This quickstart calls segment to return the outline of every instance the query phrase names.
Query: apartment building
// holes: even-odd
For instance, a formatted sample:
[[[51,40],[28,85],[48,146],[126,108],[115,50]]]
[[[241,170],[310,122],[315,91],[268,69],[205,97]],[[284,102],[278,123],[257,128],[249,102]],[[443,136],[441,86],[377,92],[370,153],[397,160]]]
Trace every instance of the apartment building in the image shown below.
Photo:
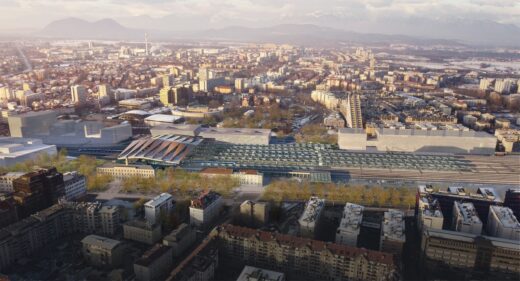
[[[194,229],[186,223],[182,223],[175,229],[163,238],[163,244],[172,247],[172,252],[174,257],[177,257],[183,254],[189,247],[195,243],[196,237],[196,233]]]
[[[311,197],[306,203],[304,211],[298,221],[300,229],[300,235],[303,237],[314,238],[315,234],[315,231],[318,227],[320,222],[320,218],[325,205],[325,200],[317,197]]]
[[[189,208],[190,214],[190,224],[194,226],[204,228],[211,225],[219,214],[223,203],[220,194],[212,191],[207,191],[201,193],[197,198],[192,200]]]
[[[364,206],[351,203],[346,203],[341,219],[340,224],[336,231],[335,242],[339,244],[355,247],[357,246],[357,241],[360,231],[363,215]]]
[[[124,252],[124,246],[120,241],[100,236],[94,235],[87,235],[81,242],[83,246],[83,255],[86,261],[90,264],[97,267],[110,268],[114,268],[118,266],[122,263]]]
[[[391,209],[384,213],[383,221],[381,225],[380,248],[381,251],[395,254],[399,258],[402,254],[403,247],[406,240],[405,233],[405,229],[404,212],[399,210]]]
[[[125,239],[131,240],[143,243],[150,245],[157,243],[161,238],[162,233],[161,232],[161,225],[157,224],[151,224],[147,221],[143,220],[134,220],[123,224],[123,231]]]
[[[79,198],[83,196],[87,193],[87,187],[86,176],[82,175],[77,172],[68,172],[63,174],[64,187],[65,193],[65,199],[71,201]]]
[[[487,224],[487,231],[488,235],[506,239],[520,241],[520,224],[511,209],[507,207],[495,206],[490,206],[490,210],[488,219]]]
[[[171,247],[159,244],[157,244],[147,251],[134,263],[133,267],[135,275],[137,280],[142,281],[162,280],[170,272],[172,265],[173,267],[172,249]]]
[[[470,202],[463,203],[455,200],[454,204],[452,222],[452,229],[456,231],[471,233],[478,235],[482,233],[482,229],[483,223],[479,218],[476,212],[474,205]]]
[[[148,201],[144,205],[145,217],[147,221],[151,224],[161,223],[161,215],[168,215],[172,210],[174,205],[173,196],[167,193],[163,193]]]
[[[421,244],[421,260],[422,270],[427,277],[441,279],[465,279],[516,280],[520,272],[520,241],[504,239],[495,237],[483,236],[471,233],[426,228],[423,233]]]
[[[238,267],[248,265],[286,273],[288,280],[394,280],[398,279],[394,258],[392,254],[314,240],[276,233],[267,232],[230,225],[222,225],[215,229],[214,235],[219,244],[219,251],[221,258]]]

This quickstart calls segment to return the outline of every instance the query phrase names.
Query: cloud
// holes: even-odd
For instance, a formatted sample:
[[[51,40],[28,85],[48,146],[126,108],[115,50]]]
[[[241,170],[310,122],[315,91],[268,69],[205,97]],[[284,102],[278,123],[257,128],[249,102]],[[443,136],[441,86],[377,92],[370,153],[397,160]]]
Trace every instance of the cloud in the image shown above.
[[[53,20],[68,17],[76,17],[92,20],[107,18],[125,19],[124,24],[139,25],[140,21],[131,21],[132,17],[145,16],[152,19],[175,18],[183,19],[176,23],[180,29],[185,22],[191,26],[197,25],[197,20],[203,25],[222,26],[238,24],[262,26],[280,23],[314,23],[337,27],[358,26],[363,22],[371,22],[410,19],[427,19],[445,21],[454,19],[461,20],[488,20],[520,26],[520,0],[319,0],[153,0],[1,0],[0,11],[0,25],[7,28],[28,27],[38,28]],[[160,21],[149,21],[146,23],[157,25],[152,27],[161,27]]]

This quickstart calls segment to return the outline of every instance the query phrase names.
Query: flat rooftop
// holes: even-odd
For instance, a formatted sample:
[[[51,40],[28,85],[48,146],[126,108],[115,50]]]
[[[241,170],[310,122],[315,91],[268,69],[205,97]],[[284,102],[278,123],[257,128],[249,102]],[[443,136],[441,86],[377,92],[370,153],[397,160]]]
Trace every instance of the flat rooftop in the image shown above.
[[[455,201],[454,204],[455,205],[464,224],[470,224],[468,225],[477,224],[482,224],[482,222],[479,218],[473,203],[469,202],[463,202]]]
[[[345,207],[344,208],[342,218],[339,225],[338,229],[340,229],[348,231],[358,230],[359,229],[362,222],[363,214],[364,207],[363,206],[351,203],[346,203]]]
[[[154,208],[161,205],[165,202],[172,199],[173,198],[171,194],[165,193],[163,193],[157,196],[145,203],[145,206],[154,207]]]
[[[383,218],[381,235],[388,239],[403,242],[405,242],[405,228],[404,213],[399,210],[391,209],[384,213],[384,218]]]
[[[510,208],[506,207],[498,206],[490,206],[490,211],[494,213],[497,217],[500,223],[505,228],[507,228],[520,229],[520,223],[515,216],[513,212]]]
[[[305,208],[305,209],[299,220],[301,222],[311,223],[316,221],[319,217],[325,205],[325,199],[321,199],[317,197],[311,197],[307,202]]]
[[[263,269],[251,266],[245,266],[241,273],[237,279],[237,281],[281,281],[285,280],[285,276],[284,273]]]
[[[112,249],[118,246],[121,242],[117,240],[112,239],[96,235],[89,235],[84,238],[80,241],[84,244],[92,245],[98,247],[105,249]]]

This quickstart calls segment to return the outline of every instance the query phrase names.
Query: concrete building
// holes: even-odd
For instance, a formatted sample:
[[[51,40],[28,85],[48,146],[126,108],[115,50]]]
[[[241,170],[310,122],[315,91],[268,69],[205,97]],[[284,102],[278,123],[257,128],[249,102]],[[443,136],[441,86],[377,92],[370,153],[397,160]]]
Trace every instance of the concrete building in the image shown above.
[[[182,255],[187,249],[195,243],[196,239],[196,233],[194,229],[186,223],[182,223],[175,229],[163,238],[163,244],[171,247],[172,251],[173,257],[178,257]]]
[[[321,215],[325,205],[325,200],[317,197],[311,197],[307,202],[304,210],[298,221],[300,229],[300,236],[305,237],[314,238],[316,230],[319,226]]]
[[[380,246],[380,250],[384,252],[392,253],[399,257],[402,255],[403,246],[406,241],[405,233],[405,229],[404,212],[399,210],[391,209],[384,213],[384,217],[381,226]]]
[[[278,272],[259,268],[251,266],[245,266],[244,268],[237,279],[237,281],[285,281],[285,274],[281,272]]]
[[[32,159],[36,159],[40,154],[45,153],[52,156],[57,154],[57,149],[55,145],[49,145],[43,144],[41,140],[37,139],[22,138],[14,137],[0,137],[0,167],[5,167],[10,166]]]
[[[169,281],[210,281],[215,279],[215,272],[219,264],[219,250],[216,241],[213,239],[209,239],[203,241],[193,252],[174,269],[166,280]]]
[[[338,135],[338,144],[340,149],[353,150],[388,151],[405,152],[428,153],[470,154],[477,154],[492,155],[495,151],[497,139],[492,135],[485,132],[467,131],[455,126],[450,129],[431,130],[417,129],[407,129],[375,128],[375,137],[369,138],[366,132],[359,130],[340,129]]]
[[[504,201],[504,205],[512,210],[517,220],[520,220],[520,188],[511,188],[506,191]]]
[[[479,89],[482,90],[488,90],[490,88],[494,81],[494,79],[488,78],[483,78],[480,80]]]
[[[495,81],[495,85],[494,90],[499,93],[503,94],[507,94],[511,92],[514,81],[511,79],[498,79]]]
[[[520,241],[520,223],[514,215],[512,210],[508,207],[494,206],[490,206],[490,210],[489,215],[487,222],[487,231],[488,235],[505,239]]]
[[[197,227],[201,228],[205,228],[212,225],[214,221],[220,213],[223,204],[221,196],[217,193],[213,191],[207,191],[201,193],[198,198],[192,200],[189,208],[190,214],[190,224]]]
[[[106,85],[107,84],[103,84],[98,86],[98,96],[99,98],[103,98],[107,97],[110,101],[111,91],[110,86]]]
[[[363,212],[364,208],[363,206],[350,203],[346,203],[343,212],[340,224],[336,231],[335,242],[339,244],[355,247],[357,246],[357,241],[360,231],[363,216]]]
[[[452,226],[452,230],[456,231],[475,234],[479,236],[482,232],[482,222],[479,218],[474,205],[470,202],[465,202],[455,201],[453,209]]]
[[[440,208],[440,205],[438,200],[427,194],[419,195],[418,201],[418,205],[416,206],[417,218],[417,226],[420,232],[425,228],[443,229],[444,217]]]
[[[316,90],[311,93],[311,99],[314,101],[323,105],[328,109],[333,110],[338,108],[340,101],[333,93],[327,91],[317,90]]]
[[[345,121],[338,112],[334,112],[325,118],[323,122],[326,127],[330,129],[334,129],[343,128],[345,127]]]
[[[87,192],[87,187],[86,176],[82,175],[77,172],[68,172],[63,174],[63,179],[65,187],[65,199],[71,201],[83,197]]]
[[[101,122],[93,121],[71,120],[58,120],[56,111],[43,111],[41,112],[31,112],[23,114],[10,116],[8,118],[10,132],[12,137],[18,137],[39,138],[46,144],[53,144],[64,147],[99,147],[116,145],[131,138],[132,136],[132,126],[128,123],[122,123],[111,127],[107,127]]]
[[[205,138],[211,138],[221,142],[236,144],[249,144],[268,145],[270,140],[271,133],[271,129],[262,129],[240,128],[218,128],[210,127],[208,128],[200,128],[199,136]]]
[[[240,209],[241,221],[245,224],[253,228],[257,228],[265,225],[269,220],[269,207],[268,203],[264,202],[255,202],[247,200],[240,205]]]
[[[167,276],[173,266],[172,249],[171,247],[159,244],[157,244],[147,251],[134,263],[133,267],[135,275],[137,280],[141,281],[145,281],[162,280]]]
[[[164,88],[160,90],[160,95],[159,93],[161,103],[166,106],[174,105],[181,106],[186,106],[189,104],[190,100],[191,91],[189,87],[183,86],[178,86],[174,87],[164,86]]]
[[[109,268],[115,268],[119,266],[122,262],[124,253],[124,245],[120,241],[100,236],[94,235],[89,235],[82,239],[83,251],[83,255],[88,264],[98,267]]]
[[[101,233],[108,235],[114,235],[120,231],[120,225],[121,217],[120,208],[117,206],[103,206],[99,211],[100,222],[101,228]]]
[[[80,85],[74,85],[76,86],[71,86],[71,102],[76,105],[82,105],[86,103],[87,99],[87,92],[84,86]]]
[[[9,172],[0,176],[0,192],[9,193],[10,193],[14,192],[13,181],[14,180],[18,178],[19,178],[25,174],[25,172]]]
[[[134,220],[123,224],[123,231],[125,239],[131,240],[143,243],[150,245],[157,243],[161,238],[161,224],[151,224],[144,220]]]
[[[476,235],[476,234],[428,228],[424,230],[421,242],[421,271],[424,275],[437,280],[449,278],[455,280],[469,279],[474,280],[488,279],[499,280],[516,280],[520,272],[520,240],[509,240],[493,237]]]
[[[161,223],[161,216],[166,215],[166,216],[170,214],[174,205],[173,196],[167,193],[162,193],[144,204],[145,215],[145,219],[151,224]]]
[[[110,164],[110,163],[96,168],[96,171],[98,174],[109,175],[116,179],[122,179],[134,177],[145,178],[151,178],[155,177],[155,170],[152,166],[146,165],[124,165]]]

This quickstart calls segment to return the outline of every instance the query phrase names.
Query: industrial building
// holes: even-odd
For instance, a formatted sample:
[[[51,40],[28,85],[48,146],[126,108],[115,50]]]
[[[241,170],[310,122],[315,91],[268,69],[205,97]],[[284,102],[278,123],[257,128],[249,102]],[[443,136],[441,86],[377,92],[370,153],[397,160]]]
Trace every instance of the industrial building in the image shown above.
[[[131,125],[127,123],[123,123],[110,127],[106,127],[103,123],[94,121],[68,120],[58,120],[56,111],[42,111],[40,112],[32,112],[8,117],[9,128],[12,137],[35,138],[42,139],[43,143],[66,147],[94,147],[113,146],[128,140],[132,137],[132,130]]]
[[[351,203],[346,203],[344,208],[339,226],[336,231],[335,242],[339,244],[355,247],[357,246],[357,241],[360,231],[363,215],[364,206]]]
[[[172,210],[174,206],[173,196],[167,193],[163,193],[150,200],[144,204],[145,218],[151,225],[161,222],[161,216],[165,215],[169,215]]]
[[[483,225],[477,214],[476,210],[474,206],[471,202],[465,202],[455,201],[454,203],[452,221],[452,230],[457,231],[479,235],[482,233],[482,227]]]
[[[151,129],[152,136],[167,135],[173,134],[191,136],[199,136],[208,139],[212,139],[219,142],[234,144],[249,144],[268,145],[270,140],[271,130],[267,129],[245,128],[220,128],[212,127],[206,128],[199,125],[171,125],[167,126],[163,125],[164,126],[158,126]]]
[[[325,200],[317,197],[311,197],[306,203],[303,213],[300,217],[298,221],[300,229],[300,235],[304,237],[313,238],[315,237],[316,231],[319,227],[320,220],[325,204]]]
[[[55,145],[49,145],[43,144],[42,140],[38,139],[25,138],[11,137],[0,137],[0,167],[5,167],[14,165],[28,160],[35,159],[41,154],[45,153],[52,156],[57,154],[57,149]]]
[[[155,163],[160,164],[179,165],[180,163],[192,149],[203,141],[203,139],[194,137],[175,135],[162,135],[160,136],[149,137],[136,140],[130,144],[119,154],[118,159],[127,161],[138,162]]]
[[[338,144],[341,149],[359,151],[392,151],[403,152],[426,153],[463,154],[474,154],[491,155],[495,153],[497,139],[492,135],[484,132],[468,131],[458,128],[446,129],[435,129],[435,130],[415,128],[411,129],[375,128],[375,136],[368,136],[365,130],[344,128],[339,130],[338,135]]]

